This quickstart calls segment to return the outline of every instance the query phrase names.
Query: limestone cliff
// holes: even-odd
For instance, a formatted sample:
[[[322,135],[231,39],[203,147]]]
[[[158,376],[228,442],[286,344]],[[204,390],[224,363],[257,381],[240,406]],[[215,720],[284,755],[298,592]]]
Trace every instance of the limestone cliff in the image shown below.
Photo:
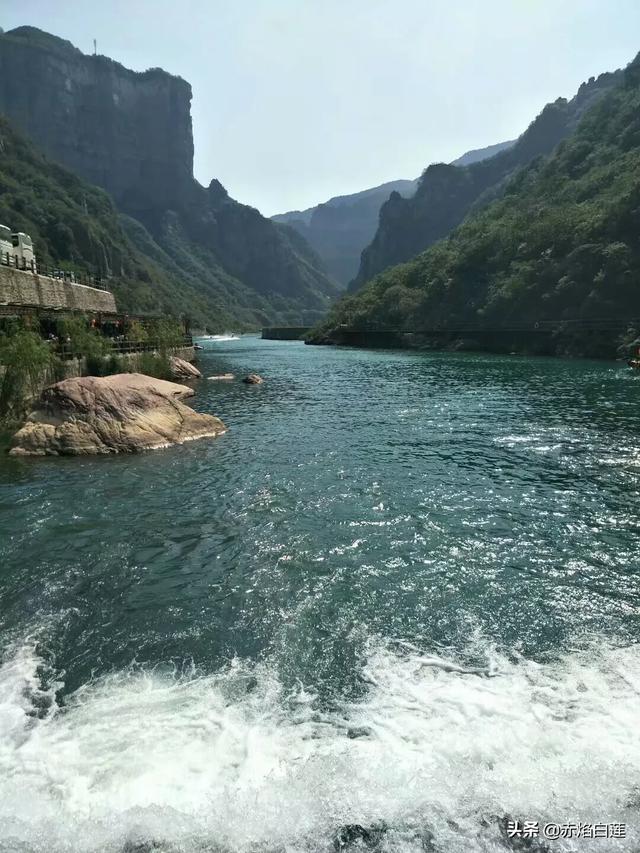
[[[186,81],[155,68],[139,74],[104,56],[87,56],[68,42],[31,27],[21,27],[0,36],[0,110],[49,156],[85,179],[109,191],[121,212],[142,223],[161,247],[179,264],[197,265],[204,291],[217,287],[221,275],[234,278],[255,292],[255,321],[285,320],[303,313],[322,314],[336,289],[318,257],[305,242],[253,210],[233,200],[216,180],[206,189],[193,179],[193,144],[190,109],[191,87]]]
[[[144,221],[149,213],[188,196],[192,182],[193,146],[190,111],[191,88],[188,83],[159,69],[136,73],[103,56],[86,56],[70,43],[30,27],[21,27],[0,37],[0,110],[50,156],[90,182],[106,189],[122,209]]]

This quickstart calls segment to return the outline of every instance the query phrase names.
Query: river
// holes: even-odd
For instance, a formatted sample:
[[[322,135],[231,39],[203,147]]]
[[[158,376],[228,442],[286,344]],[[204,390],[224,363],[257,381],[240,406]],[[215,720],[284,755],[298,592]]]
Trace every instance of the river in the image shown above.
[[[220,415],[230,428],[224,436],[134,457],[0,461],[0,851],[326,851],[375,848],[386,851],[491,851],[504,849],[506,817],[554,822],[624,822],[626,839],[563,839],[564,849],[637,850],[640,843],[640,573],[638,491],[640,480],[640,378],[616,364],[482,355],[349,350],[246,338],[213,344],[199,359],[203,374],[259,372],[267,380],[260,387],[203,379],[193,407]]]

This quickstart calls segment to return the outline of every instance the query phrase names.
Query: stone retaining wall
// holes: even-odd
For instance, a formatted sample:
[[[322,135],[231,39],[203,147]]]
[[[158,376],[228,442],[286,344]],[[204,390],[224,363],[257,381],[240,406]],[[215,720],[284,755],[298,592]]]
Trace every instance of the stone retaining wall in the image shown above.
[[[117,311],[114,295],[110,292],[62,280],[41,276],[4,266],[0,266],[0,304],[7,305],[36,306],[41,308],[74,310],[79,311],[113,313]]]

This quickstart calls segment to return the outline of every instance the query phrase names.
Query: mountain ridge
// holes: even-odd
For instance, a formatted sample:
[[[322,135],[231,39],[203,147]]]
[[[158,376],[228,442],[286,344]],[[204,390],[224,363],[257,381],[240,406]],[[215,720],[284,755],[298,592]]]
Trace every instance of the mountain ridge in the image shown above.
[[[631,318],[640,318],[640,146],[640,53],[598,99],[590,99],[572,131],[546,156],[539,156],[509,178],[498,197],[474,210],[456,230],[408,262],[384,270],[357,292],[334,306],[326,323],[312,333],[313,342],[339,341],[341,328],[411,330],[416,331],[479,324],[489,329],[550,321],[564,326],[565,334],[548,342],[547,353],[613,356],[621,340],[620,331]],[[576,320],[596,321],[617,317],[619,329],[597,337],[591,333],[567,334]],[[515,334],[509,349],[520,350],[527,345]]]
[[[233,318],[236,309],[232,281],[238,279],[246,290],[255,292],[254,309],[245,306],[238,314],[238,322],[262,325],[272,322],[312,321],[322,316],[339,289],[312,248],[297,235],[261,215],[256,209],[232,200],[217,179],[204,188],[193,178],[193,140],[191,118],[191,85],[159,68],[137,73],[106,57],[86,55],[63,39],[32,27],[20,27],[0,35],[0,111],[53,160],[111,194],[119,211],[142,224],[158,246],[178,265],[188,262],[197,268],[204,295],[215,289],[225,303],[225,312]],[[20,79],[20,88],[11,82]]]
[[[545,107],[513,145],[485,159],[465,165],[435,163],[427,167],[420,178],[416,192],[409,200],[393,193],[381,209],[378,228],[372,241],[363,251],[358,272],[348,289],[353,292],[386,268],[408,261],[456,228],[473,209],[482,206],[500,195],[508,177],[540,155],[547,155],[570,133],[585,110],[619,81],[621,71],[604,73],[582,84],[572,99],[559,98]]]
[[[321,257],[331,274],[345,287],[357,273],[362,252],[373,238],[378,224],[380,208],[393,192],[398,192],[402,197],[409,198],[416,190],[420,179],[399,179],[354,193],[335,196],[322,203],[303,210],[296,210],[272,216],[271,220],[292,226],[304,237]],[[516,141],[508,141],[465,152],[452,164],[478,162],[512,146]]]

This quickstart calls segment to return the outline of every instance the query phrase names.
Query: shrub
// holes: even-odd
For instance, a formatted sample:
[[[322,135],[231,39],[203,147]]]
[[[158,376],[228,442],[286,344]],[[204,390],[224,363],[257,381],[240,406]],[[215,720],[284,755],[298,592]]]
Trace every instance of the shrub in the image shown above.
[[[66,351],[79,358],[86,358],[88,375],[104,375],[104,368],[102,364],[104,357],[111,351],[111,342],[100,335],[98,331],[90,327],[86,318],[65,317],[58,321],[57,330],[61,345]]]
[[[151,321],[147,326],[148,338],[152,343],[157,343],[158,349],[162,351],[183,345],[184,341],[184,331],[180,323],[176,320],[168,318],[159,318]]]
[[[147,329],[137,320],[131,320],[128,324],[126,335],[127,339],[133,342],[140,343],[146,343],[149,339],[149,334]]]
[[[171,380],[172,378],[169,356],[165,353],[155,353],[147,352],[141,354],[138,363],[138,368],[141,373],[155,378]]]
[[[29,400],[38,392],[43,379],[52,374],[58,360],[48,344],[32,331],[21,330],[13,334],[0,338],[0,363],[4,369],[0,382],[0,417],[7,419],[18,418],[23,414]]]

